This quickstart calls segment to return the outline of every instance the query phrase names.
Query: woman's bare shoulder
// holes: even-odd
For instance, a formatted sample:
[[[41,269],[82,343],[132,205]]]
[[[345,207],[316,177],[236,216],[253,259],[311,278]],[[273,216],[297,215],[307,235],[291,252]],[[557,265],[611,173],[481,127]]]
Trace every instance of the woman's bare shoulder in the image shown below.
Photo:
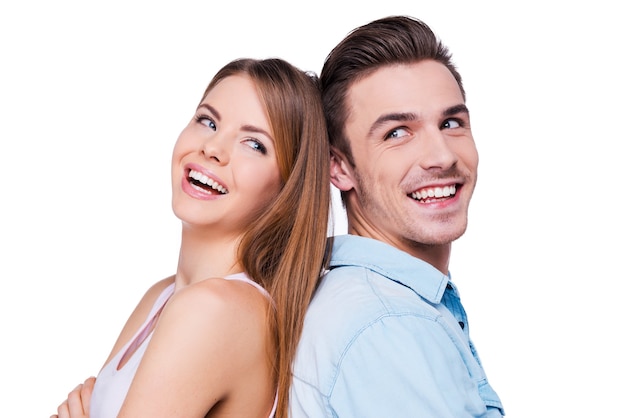
[[[244,327],[250,332],[254,326],[262,332],[257,335],[251,333],[249,338],[258,337],[264,337],[270,300],[260,290],[248,283],[238,280],[228,280],[221,278],[210,278],[187,286],[181,289],[174,294],[166,307],[167,315],[188,317],[193,316],[198,318],[198,325],[205,326],[210,324],[212,328],[217,328],[223,333],[235,335]]]
[[[240,397],[246,397],[246,402],[236,402],[237,406],[251,402],[257,405],[265,405],[272,400],[273,382],[269,344],[270,338],[267,315],[270,304],[268,298],[256,288],[247,283],[216,278],[206,280],[177,289],[162,311],[152,337],[127,398],[127,407],[124,411],[132,415],[136,408],[146,408],[146,398],[155,412],[168,413],[175,410],[189,416],[202,415],[218,403],[228,409],[235,406],[232,402]],[[154,376],[168,376],[168,384],[164,385]]]

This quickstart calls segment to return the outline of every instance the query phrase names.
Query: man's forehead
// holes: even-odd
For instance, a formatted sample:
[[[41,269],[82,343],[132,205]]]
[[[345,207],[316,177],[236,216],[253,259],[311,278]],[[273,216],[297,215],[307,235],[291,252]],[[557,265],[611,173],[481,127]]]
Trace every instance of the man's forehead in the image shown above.
[[[456,80],[450,71],[441,63],[431,60],[416,63],[385,66],[377,69],[361,79],[356,81],[349,87],[346,97],[346,102],[348,113],[347,124],[358,122],[368,124],[373,123],[384,114],[412,114],[418,116],[424,114],[439,114],[448,108],[464,102],[461,90]]]

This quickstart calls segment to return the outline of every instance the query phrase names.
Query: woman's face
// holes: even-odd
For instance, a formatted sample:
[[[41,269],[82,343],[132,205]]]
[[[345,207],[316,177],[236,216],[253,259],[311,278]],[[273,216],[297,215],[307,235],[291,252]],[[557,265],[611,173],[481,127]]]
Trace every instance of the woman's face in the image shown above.
[[[256,86],[247,75],[234,75],[221,80],[206,96],[197,109],[193,118],[180,134],[173,151],[172,166],[173,211],[186,224],[204,227],[221,234],[228,233],[235,235],[241,234],[255,219],[259,211],[271,203],[282,187],[279,172],[273,135],[265,109],[257,93]]]

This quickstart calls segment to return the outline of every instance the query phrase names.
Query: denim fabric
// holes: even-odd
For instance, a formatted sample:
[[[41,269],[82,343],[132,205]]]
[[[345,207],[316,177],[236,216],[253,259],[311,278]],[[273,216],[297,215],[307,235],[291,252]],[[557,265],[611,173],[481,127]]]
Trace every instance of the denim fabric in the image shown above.
[[[428,264],[380,241],[351,235],[335,237],[330,270],[323,279],[308,310],[294,365],[294,377],[290,397],[290,414],[291,418],[314,417],[402,418],[407,417],[435,418],[486,417],[499,417],[503,414],[500,399],[489,384],[469,336],[469,323],[456,289],[447,276]]]

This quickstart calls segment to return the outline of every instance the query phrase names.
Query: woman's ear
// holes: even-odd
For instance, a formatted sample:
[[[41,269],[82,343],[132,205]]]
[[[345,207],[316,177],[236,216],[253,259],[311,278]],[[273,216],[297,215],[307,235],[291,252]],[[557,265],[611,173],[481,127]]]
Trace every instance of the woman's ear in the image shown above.
[[[350,165],[347,161],[347,159],[343,153],[334,147],[331,147],[330,164],[330,171],[331,183],[341,191],[344,192],[348,191],[354,188],[353,173],[352,167]]]

